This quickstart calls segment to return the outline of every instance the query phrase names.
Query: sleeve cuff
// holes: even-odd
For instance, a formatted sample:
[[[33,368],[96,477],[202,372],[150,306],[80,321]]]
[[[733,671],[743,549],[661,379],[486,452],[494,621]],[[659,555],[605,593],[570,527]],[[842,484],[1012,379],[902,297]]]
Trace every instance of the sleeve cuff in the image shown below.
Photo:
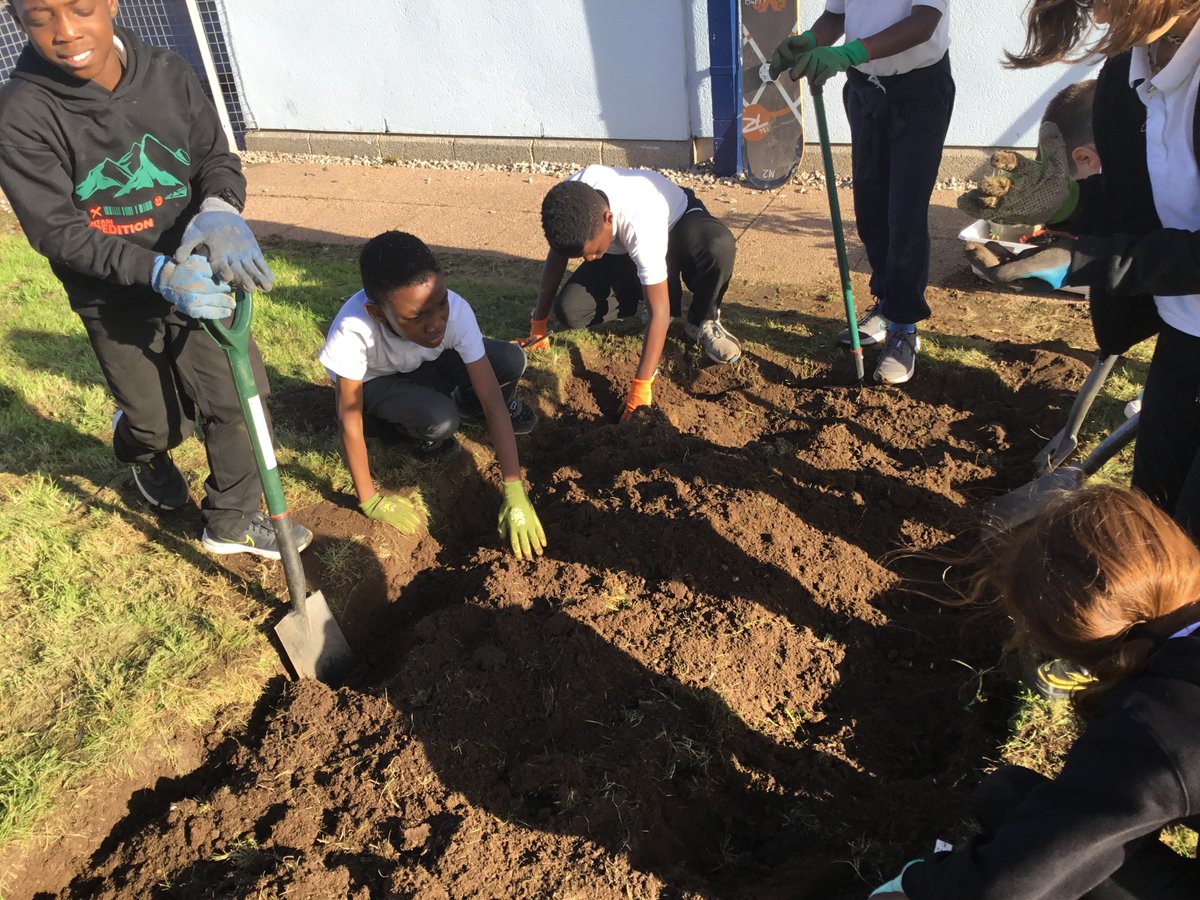
[[[1089,286],[1102,284],[1106,280],[1108,264],[1112,254],[1112,239],[1093,236],[1084,236],[1075,239],[1071,252],[1071,261],[1065,284],[1072,286]]]
[[[165,266],[169,259],[164,255],[159,255],[155,257],[151,270],[149,283],[152,288],[157,291],[158,281]]]

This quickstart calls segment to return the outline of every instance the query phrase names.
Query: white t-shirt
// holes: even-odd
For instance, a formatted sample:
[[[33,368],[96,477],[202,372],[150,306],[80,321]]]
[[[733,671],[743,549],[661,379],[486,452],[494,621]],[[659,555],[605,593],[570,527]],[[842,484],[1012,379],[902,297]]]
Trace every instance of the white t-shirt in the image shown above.
[[[669,231],[685,212],[688,201],[683,189],[658,172],[616,168],[592,164],[569,177],[567,181],[579,181],[605,193],[613,216],[613,241],[607,252],[611,254],[628,254],[636,265],[641,285],[652,285],[666,281],[668,276],[667,255]]]
[[[844,16],[845,39],[847,43],[874,35],[908,17],[916,6],[928,6],[941,11],[942,16],[930,39],[899,54],[870,61],[854,68],[866,75],[887,76],[901,74],[931,65],[942,59],[949,47],[949,0],[826,0],[826,11]]]
[[[466,365],[485,357],[483,337],[473,311],[467,301],[452,291],[448,292],[450,308],[445,336],[437,348],[424,347],[398,336],[387,325],[372,318],[365,309],[367,298],[365,292],[361,290],[345,302],[332,324],[318,359],[334,381],[341,377],[365,382],[381,376],[414,371],[424,363],[436,359],[446,350],[456,350]]]
[[[1145,130],[1148,167],[1156,210],[1163,226],[1200,232],[1200,174],[1193,147],[1193,125],[1200,82],[1200,28],[1194,28],[1167,65],[1152,78],[1147,48],[1135,47],[1131,57],[1130,84],[1142,81],[1135,89],[1148,111]],[[1171,326],[1194,336],[1200,336],[1200,294],[1178,296],[1155,296],[1159,316]]]

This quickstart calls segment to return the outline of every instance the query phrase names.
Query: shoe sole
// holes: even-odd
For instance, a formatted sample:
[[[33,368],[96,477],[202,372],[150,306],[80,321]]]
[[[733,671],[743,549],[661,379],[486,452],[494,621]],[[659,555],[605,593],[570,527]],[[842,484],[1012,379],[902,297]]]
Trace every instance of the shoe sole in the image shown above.
[[[189,499],[189,495],[185,493],[183,497],[178,502],[173,505],[159,501],[154,497],[144,488],[139,479],[136,472],[132,472],[133,481],[140,494],[151,507],[163,511],[174,511],[179,509],[185,505]]]
[[[869,333],[860,332],[859,343],[860,347],[867,347],[874,346],[883,342],[886,337],[886,330],[880,333]],[[839,345],[847,348],[852,347],[852,343],[848,335],[844,337],[839,335],[837,341]]]
[[[268,550],[262,548],[218,540],[210,536],[206,530],[201,537],[201,544],[204,549],[216,555],[232,555],[245,553],[273,560],[279,560],[281,556],[280,552]],[[311,536],[297,548],[298,552],[303,552],[312,542]]]

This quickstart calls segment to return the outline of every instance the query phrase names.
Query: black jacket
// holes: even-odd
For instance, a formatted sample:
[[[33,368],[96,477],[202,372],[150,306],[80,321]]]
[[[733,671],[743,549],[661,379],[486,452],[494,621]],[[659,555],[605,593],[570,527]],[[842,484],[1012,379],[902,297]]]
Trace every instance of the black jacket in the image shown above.
[[[904,892],[914,900],[1076,900],[1119,870],[1128,853],[1144,841],[1154,841],[1161,827],[1175,822],[1200,827],[1200,635],[1169,640],[1152,656],[1144,672],[1116,687],[1103,702],[1102,713],[1087,725],[1068,754],[1061,775],[1033,790],[991,839],[922,861],[904,872]],[[1179,896],[1200,896],[1200,864],[1192,865],[1193,880]]]
[[[1101,355],[1124,353],[1133,345],[1156,333],[1162,327],[1152,296],[1200,293],[1200,233],[1163,228],[1154,206],[1145,145],[1146,108],[1129,83],[1131,53],[1126,52],[1107,61],[1098,78],[1093,116],[1094,138],[1104,171],[1081,183],[1080,204],[1069,220],[1059,227],[1081,235],[1074,248],[1070,284],[1091,286],[1091,317]],[[1194,147],[1200,160],[1200,115],[1193,115]]]
[[[127,51],[126,70],[114,92],[73,77],[42,59],[30,45],[23,50],[10,82],[0,91],[0,183],[33,247],[48,258],[75,308],[110,302],[144,302],[155,298],[148,286],[157,254],[173,255],[189,220],[203,199],[226,190],[244,202],[245,183],[238,158],[231,153],[215,109],[187,63],[175,53],[148,45],[125,28],[115,30]]]

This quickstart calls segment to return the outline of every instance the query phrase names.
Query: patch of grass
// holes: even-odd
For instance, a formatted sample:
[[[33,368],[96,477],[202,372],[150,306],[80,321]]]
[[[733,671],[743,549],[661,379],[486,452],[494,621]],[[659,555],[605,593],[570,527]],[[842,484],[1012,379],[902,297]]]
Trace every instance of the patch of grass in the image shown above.
[[[210,726],[220,710],[226,727],[238,724],[226,710],[249,706],[278,661],[266,637],[269,606],[259,586],[230,577],[197,548],[197,516],[155,518],[125,490],[126,470],[112,458],[110,420],[115,407],[82,327],[48,266],[17,233],[0,234],[0,382],[0,611],[7,635],[0,645],[0,847],[36,832],[53,834],[53,814],[70,791],[108,777],[155,739],[166,740],[181,727]],[[329,407],[293,408],[275,416],[277,454],[290,506],[298,508],[353,489],[333,423],[332,393],[314,393],[313,385],[329,385],[316,353],[343,300],[358,289],[357,247],[266,243],[278,287],[256,299],[255,337],[264,357],[276,403],[294,396],[328,397]],[[470,300],[486,333],[502,339],[526,333],[538,266],[499,258],[451,255],[443,260],[452,288]],[[414,462],[407,454],[380,453],[371,460],[378,483],[400,489],[424,507],[436,468]],[[549,353],[532,354],[530,377],[561,384],[570,372],[570,346],[594,337],[576,332]],[[200,500],[208,467],[201,441],[190,438],[172,456],[189,478],[193,499]],[[326,577],[352,580],[353,540],[326,549]],[[325,416],[331,427],[312,428]]]

